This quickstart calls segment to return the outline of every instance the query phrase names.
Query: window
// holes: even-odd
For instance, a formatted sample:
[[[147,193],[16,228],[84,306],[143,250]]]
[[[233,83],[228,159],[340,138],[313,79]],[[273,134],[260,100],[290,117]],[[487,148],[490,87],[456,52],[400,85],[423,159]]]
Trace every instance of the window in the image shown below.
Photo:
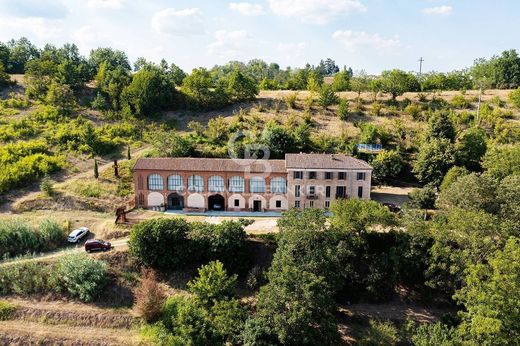
[[[250,192],[253,193],[265,193],[265,179],[262,177],[252,177],[250,181]]]
[[[235,207],[239,207],[240,205],[240,200],[238,199],[234,199],[234,205]]]
[[[358,197],[361,198],[363,197],[363,188],[362,186],[358,186]]]
[[[183,191],[184,189],[184,185],[182,177],[179,175],[170,175],[167,180],[168,186],[168,190],[175,191]]]
[[[324,179],[329,180],[333,179],[333,172],[325,172],[324,175]]]
[[[309,171],[308,174],[308,179],[316,179],[316,172],[314,171]]]
[[[286,180],[282,177],[276,177],[272,179],[271,178],[270,187],[270,192],[273,193],[281,193],[285,194],[287,190],[286,189]]]
[[[365,180],[365,172],[358,172],[357,175],[357,179],[358,181],[363,180]]]
[[[314,196],[315,194],[315,186],[309,186],[309,188],[308,192],[310,196]]]
[[[309,207],[312,207],[310,208],[314,207],[314,201],[309,201]]]
[[[295,201],[295,208],[300,208],[300,201]]]
[[[188,177],[188,190],[191,192],[203,192],[204,190],[204,181],[202,177],[197,175],[193,175]]]
[[[326,186],[325,195],[326,198],[330,198],[331,192],[331,186]]]
[[[160,175],[156,174],[152,174],[148,176],[148,190],[163,190],[163,179]]]
[[[300,185],[295,185],[295,189],[294,193],[295,197],[300,197]]]
[[[224,179],[220,176],[210,176],[208,180],[208,191],[211,192],[224,192],[224,187],[225,189],[224,183]]]
[[[229,179],[229,191],[232,192],[244,192],[245,189],[244,178],[239,176],[234,176]]]
[[[346,180],[346,172],[338,172],[338,179],[341,180]]]
[[[280,200],[276,200],[275,204],[276,206],[276,208],[281,208],[282,204]]]
[[[138,177],[138,189],[141,190],[143,189],[143,178],[140,174]]]
[[[293,178],[296,179],[302,179],[303,177],[303,172],[301,171],[294,171],[293,174]]]
[[[325,201],[325,208],[330,208],[330,201]]]
[[[346,186],[337,186],[336,189],[336,198],[345,198],[346,196]]]

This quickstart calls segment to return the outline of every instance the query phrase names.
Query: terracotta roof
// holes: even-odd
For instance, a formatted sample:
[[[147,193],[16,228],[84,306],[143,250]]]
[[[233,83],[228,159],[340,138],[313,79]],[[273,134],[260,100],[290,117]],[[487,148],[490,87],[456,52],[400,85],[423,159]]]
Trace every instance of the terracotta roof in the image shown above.
[[[305,154],[302,153],[298,154],[285,154],[286,169],[309,169],[313,168],[318,169],[371,169],[373,168],[365,161],[342,154]]]
[[[134,170],[161,170],[172,171],[227,172],[238,172],[267,173],[271,172],[278,173],[286,173],[285,164],[285,160],[256,160],[234,159],[212,158],[139,158],[134,165]]]

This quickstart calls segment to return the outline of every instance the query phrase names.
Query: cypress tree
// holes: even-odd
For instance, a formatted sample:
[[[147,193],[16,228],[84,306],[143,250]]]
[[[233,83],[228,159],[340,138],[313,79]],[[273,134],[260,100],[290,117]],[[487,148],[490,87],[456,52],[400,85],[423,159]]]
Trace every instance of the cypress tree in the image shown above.
[[[94,159],[94,176],[97,180],[99,176],[98,167],[97,159]]]

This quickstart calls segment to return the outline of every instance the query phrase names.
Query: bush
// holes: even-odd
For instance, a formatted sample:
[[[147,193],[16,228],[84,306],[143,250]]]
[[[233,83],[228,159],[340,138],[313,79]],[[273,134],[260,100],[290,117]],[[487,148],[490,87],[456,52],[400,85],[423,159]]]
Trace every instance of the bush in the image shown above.
[[[218,261],[214,261],[202,266],[198,270],[198,278],[187,283],[188,291],[197,296],[197,299],[205,305],[208,306],[212,305],[216,301],[223,300],[233,296],[237,278],[236,275],[229,277],[222,263]]]
[[[189,224],[184,220],[179,218],[173,219],[166,219],[161,218],[143,221],[132,228],[128,245],[130,253],[146,266],[164,269],[172,269],[185,264],[191,260],[192,248],[188,238]]]
[[[23,295],[27,295],[46,292],[52,289],[48,279],[50,275],[51,271],[50,267],[41,263],[34,261],[26,261],[28,262],[14,263],[8,263],[0,266],[0,295],[7,295],[12,294]]]
[[[16,307],[12,304],[8,302],[0,300],[0,321],[2,321],[9,320],[13,314],[16,310]]]
[[[375,346],[392,345],[396,345],[400,340],[397,328],[390,322],[382,322],[375,320],[370,320],[369,327],[362,333],[361,337],[358,341],[357,345],[368,346]]]
[[[464,109],[468,107],[469,106],[469,102],[467,101],[463,95],[456,95],[451,99],[450,103],[453,107],[461,109]]]
[[[135,308],[139,315],[144,318],[145,321],[150,322],[156,320],[160,315],[162,306],[165,300],[165,295],[157,280],[156,273],[150,269],[146,269],[142,272],[140,284],[136,290],[135,295],[136,300],[135,304]]]
[[[371,106],[370,113],[373,116],[381,116],[382,114],[383,107],[384,107],[382,103],[378,102],[374,102]]]
[[[420,105],[419,105],[415,103],[411,103],[405,107],[405,112],[409,115],[415,120],[420,120],[421,118],[421,113],[422,111]]]
[[[92,301],[101,291],[104,287],[107,281],[107,264],[103,261],[92,258],[82,254],[74,254],[61,257],[53,271],[53,278],[57,285],[57,289],[61,291],[67,291],[72,297],[76,297],[85,302]]]
[[[52,219],[44,219],[37,230],[33,229],[29,223],[19,218],[13,218],[0,221],[0,257],[13,256],[34,252],[51,250],[59,246],[64,240],[65,236],[61,227]]]
[[[420,346],[457,346],[461,344],[457,339],[456,331],[451,327],[446,326],[440,322],[428,324],[422,324],[412,330],[411,340],[413,343],[413,345]]]
[[[289,94],[283,98],[286,104],[289,109],[296,109],[296,105],[298,93],[291,93]]]
[[[430,209],[434,208],[436,197],[436,193],[435,189],[429,186],[419,189],[414,189],[409,195],[410,199],[409,206],[414,208],[425,209]]]
[[[339,102],[339,105],[337,110],[337,114],[340,119],[344,121],[346,121],[348,117],[349,113],[349,103],[347,100],[343,99],[342,98]]]
[[[48,175],[45,175],[40,184],[40,189],[47,197],[51,197],[54,193],[53,182]]]
[[[511,92],[508,97],[509,101],[513,104],[513,106],[520,109],[520,87]]]

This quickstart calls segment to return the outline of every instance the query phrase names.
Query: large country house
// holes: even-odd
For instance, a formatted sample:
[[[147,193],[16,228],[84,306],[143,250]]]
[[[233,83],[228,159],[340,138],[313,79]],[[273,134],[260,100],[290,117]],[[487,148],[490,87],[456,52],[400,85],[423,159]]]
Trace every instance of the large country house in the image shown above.
[[[239,211],[283,211],[293,207],[302,209],[307,207],[328,208],[334,199],[349,198],[370,199],[370,192],[372,167],[364,161],[342,154],[300,154],[285,154],[285,160],[262,160],[203,158],[144,158],[138,159],[133,169],[133,176],[135,187],[136,206],[143,208],[158,208],[170,210],[201,211],[216,210]]]

